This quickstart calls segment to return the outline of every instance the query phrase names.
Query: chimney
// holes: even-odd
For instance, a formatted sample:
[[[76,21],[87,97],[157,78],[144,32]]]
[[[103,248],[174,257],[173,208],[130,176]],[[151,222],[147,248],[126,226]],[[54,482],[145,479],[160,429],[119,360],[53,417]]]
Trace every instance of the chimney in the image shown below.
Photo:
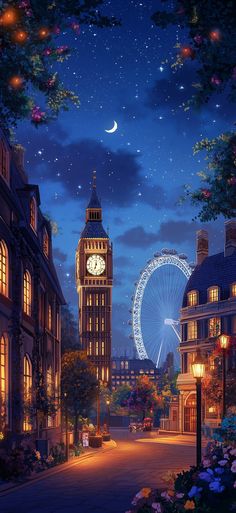
[[[224,253],[225,257],[227,256],[231,256],[236,250],[236,220],[230,220],[225,222],[225,249]]]
[[[201,265],[204,260],[208,255],[208,233],[207,231],[202,229],[197,231],[197,265]]]
[[[26,173],[24,169],[24,154],[25,150],[24,147],[19,144],[17,144],[13,146],[13,155],[14,161],[19,171],[24,182],[26,183],[28,182],[28,178]]]

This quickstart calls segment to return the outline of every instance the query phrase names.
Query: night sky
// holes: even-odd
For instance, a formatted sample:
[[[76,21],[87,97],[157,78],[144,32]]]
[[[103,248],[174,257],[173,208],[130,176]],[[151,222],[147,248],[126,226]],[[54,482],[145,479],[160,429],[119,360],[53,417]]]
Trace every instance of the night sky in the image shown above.
[[[155,252],[167,247],[187,254],[190,262],[195,260],[195,231],[201,226],[192,220],[197,213],[188,203],[178,206],[178,198],[182,193],[184,184],[199,185],[199,179],[196,174],[204,164],[204,155],[193,157],[192,148],[195,142],[206,136],[210,138],[231,127],[235,119],[221,96],[215,95],[210,104],[201,112],[185,112],[181,106],[194,92],[192,85],[197,79],[193,63],[188,60],[181,70],[174,72],[171,66],[175,60],[177,42],[184,44],[188,41],[184,32],[172,27],[164,31],[152,24],[151,15],[162,6],[161,2],[149,0],[139,1],[111,0],[104,3],[104,11],[121,18],[122,26],[109,29],[82,26],[79,35],[65,34],[61,37],[63,44],[69,44],[73,49],[72,56],[60,66],[59,71],[64,83],[78,94],[81,102],[78,110],[72,105],[69,111],[61,113],[58,120],[45,127],[36,129],[27,122],[22,123],[17,130],[17,141],[26,147],[26,168],[31,183],[39,183],[42,210],[58,223],[59,230],[53,241],[55,262],[65,297],[77,313],[77,295],[75,287],[74,268],[75,250],[85,221],[85,210],[90,194],[92,170],[97,169],[97,189],[102,201],[104,229],[108,229],[114,245],[113,342],[113,354],[133,354],[132,341],[128,338],[132,328],[127,324],[130,318],[131,299],[140,271]],[[206,226],[211,238],[211,252],[221,251],[223,246],[223,219]],[[111,135],[104,130],[112,128],[114,119],[118,124],[118,130]]]

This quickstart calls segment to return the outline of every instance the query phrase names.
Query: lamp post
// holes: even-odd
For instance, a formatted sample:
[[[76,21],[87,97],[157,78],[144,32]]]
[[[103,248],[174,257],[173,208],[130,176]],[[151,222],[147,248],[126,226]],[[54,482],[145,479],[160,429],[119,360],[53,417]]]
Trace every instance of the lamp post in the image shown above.
[[[196,444],[196,463],[198,467],[201,463],[201,448],[202,444],[201,435],[201,383],[205,373],[205,363],[201,355],[200,351],[197,351],[196,357],[192,365],[192,372],[195,379],[196,377],[196,391],[197,409]]]
[[[100,420],[100,383],[98,383],[97,388],[97,435],[100,435],[101,431]]]
[[[65,418],[66,436],[66,453],[65,451],[66,461],[70,460],[69,459],[69,448],[68,431],[68,409],[67,394],[68,393],[64,392],[65,404]]]
[[[107,432],[109,433],[110,416],[110,399],[106,399],[107,411]]]
[[[222,419],[225,415],[226,411],[226,351],[228,347],[229,343],[229,336],[224,334],[221,334],[219,338],[220,345],[222,352]]]

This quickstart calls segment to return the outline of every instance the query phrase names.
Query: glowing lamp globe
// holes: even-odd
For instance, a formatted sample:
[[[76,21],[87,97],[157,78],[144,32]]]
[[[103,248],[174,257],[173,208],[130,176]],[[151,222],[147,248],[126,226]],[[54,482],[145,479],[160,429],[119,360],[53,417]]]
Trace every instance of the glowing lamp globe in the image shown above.
[[[19,43],[23,43],[27,40],[28,36],[27,32],[23,31],[24,30],[20,30],[16,32],[13,37],[15,42]]]
[[[8,26],[13,24],[16,23],[18,17],[17,14],[16,10],[12,8],[7,8],[3,13],[0,19],[0,23],[3,25]]]
[[[48,37],[50,33],[48,29],[49,28],[43,27],[39,30],[39,32],[38,33],[40,38],[43,39]]]
[[[12,76],[9,81],[10,86],[15,89],[19,89],[22,85],[23,84],[23,80],[22,77],[18,76]]]
[[[106,403],[109,407],[110,403],[110,400],[108,399],[107,398]]]
[[[229,340],[229,336],[224,334],[222,334],[221,336],[220,334],[219,340],[221,349],[226,349],[228,348]]]
[[[202,357],[200,353],[198,351],[195,359],[192,365],[192,371],[193,377],[197,379],[201,379],[204,377],[205,373],[205,362]]]

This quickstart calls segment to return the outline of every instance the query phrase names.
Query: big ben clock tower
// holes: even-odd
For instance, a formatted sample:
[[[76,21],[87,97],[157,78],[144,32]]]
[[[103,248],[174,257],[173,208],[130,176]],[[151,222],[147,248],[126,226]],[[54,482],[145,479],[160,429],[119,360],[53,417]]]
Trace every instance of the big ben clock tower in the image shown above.
[[[94,171],[91,197],[86,210],[86,224],[81,234],[76,253],[76,280],[77,290],[79,297],[79,323],[80,343],[95,366],[98,379],[110,385],[111,381],[111,322],[112,300],[112,280],[113,276],[112,265],[112,245],[107,234],[104,229],[102,223],[102,210],[100,202],[97,195],[96,186],[96,173]]]

